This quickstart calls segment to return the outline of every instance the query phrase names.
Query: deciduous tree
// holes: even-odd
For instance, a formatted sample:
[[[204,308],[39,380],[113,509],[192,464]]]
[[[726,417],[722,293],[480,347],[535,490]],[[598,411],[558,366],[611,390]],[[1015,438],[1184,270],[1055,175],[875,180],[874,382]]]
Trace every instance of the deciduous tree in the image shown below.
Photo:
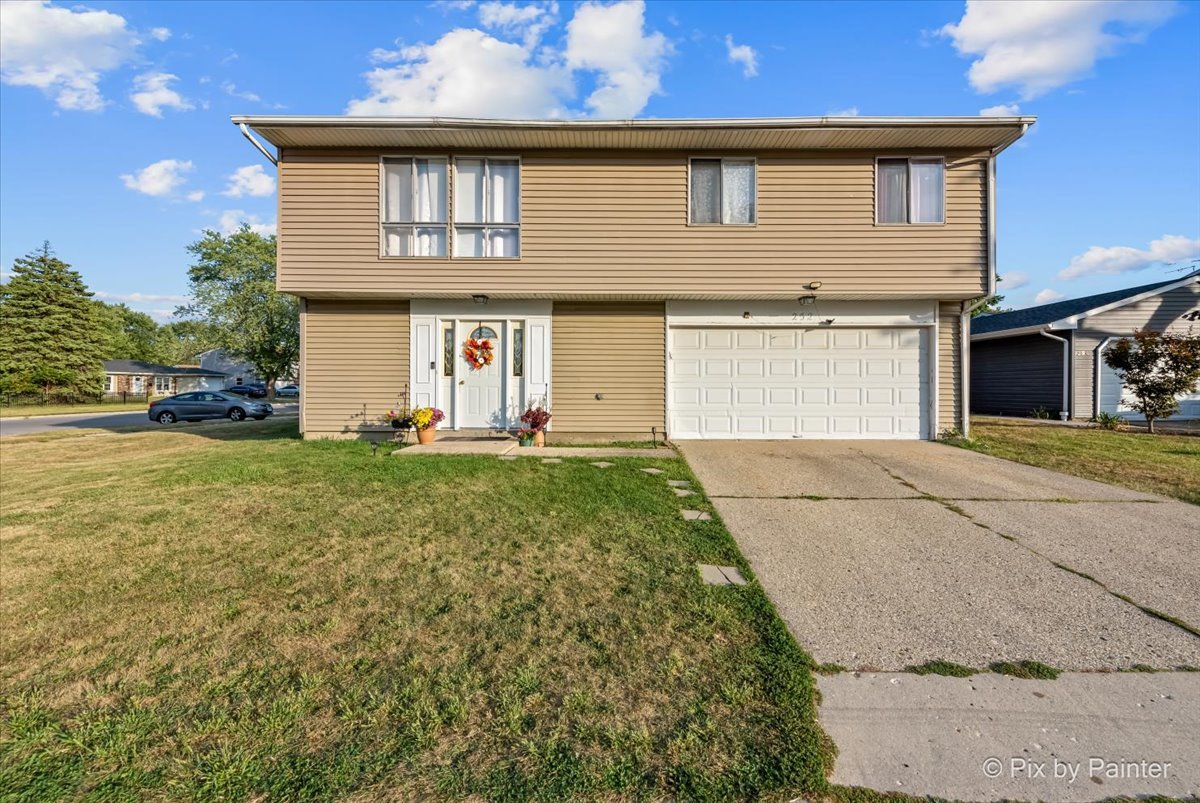
[[[1145,330],[1136,331],[1132,339],[1122,338],[1111,345],[1104,355],[1105,363],[1115,371],[1133,398],[1129,406],[1146,417],[1149,432],[1154,433],[1154,420],[1172,415],[1179,411],[1179,397],[1194,390],[1200,380],[1200,337],[1190,331],[1186,334],[1173,334]]]

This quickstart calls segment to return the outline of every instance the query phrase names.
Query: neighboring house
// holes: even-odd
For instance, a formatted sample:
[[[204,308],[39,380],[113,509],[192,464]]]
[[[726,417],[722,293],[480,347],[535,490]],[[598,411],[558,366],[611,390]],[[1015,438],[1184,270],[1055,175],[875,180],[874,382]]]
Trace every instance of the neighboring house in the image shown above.
[[[201,367],[222,373],[226,377],[224,387],[231,387],[235,385],[254,384],[265,384],[265,380],[258,376],[254,369],[247,363],[235,360],[228,356],[224,350],[217,348],[200,353],[196,357]]]
[[[186,366],[165,366],[138,360],[109,360],[104,363],[105,380],[104,393],[121,393],[142,394],[146,393],[159,396],[198,390],[216,390],[225,387],[225,374],[200,367]]]
[[[1124,391],[1119,378],[1104,362],[1101,354],[1115,339],[1132,336],[1135,330],[1200,333],[1200,271],[1184,276],[1141,286],[975,318],[971,331],[971,410],[976,413],[1027,416],[1036,408],[1043,408],[1057,418],[1062,411],[1070,418],[1089,419],[1098,411],[1137,417],[1122,401]],[[1200,388],[1181,400],[1179,418],[1200,418]]]
[[[279,167],[278,289],[301,297],[301,427],[306,437],[350,437],[380,427],[380,415],[402,403],[439,406],[448,415],[443,430],[513,429],[525,405],[544,401],[553,411],[552,432],[561,437],[716,438],[931,438],[945,428],[966,429],[963,342],[972,301],[994,289],[994,165],[997,154],[1019,138],[1035,118],[819,118],[695,120],[543,121],[258,116],[232,120]],[[494,343],[493,362],[477,367],[463,352],[472,336]]]

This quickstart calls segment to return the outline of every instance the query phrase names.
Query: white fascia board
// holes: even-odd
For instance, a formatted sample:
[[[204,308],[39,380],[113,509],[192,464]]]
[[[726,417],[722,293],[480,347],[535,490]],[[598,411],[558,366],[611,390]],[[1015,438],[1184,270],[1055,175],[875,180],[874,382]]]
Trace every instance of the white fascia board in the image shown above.
[[[1200,275],[1193,273],[1176,282],[1101,306],[1086,311],[1051,323],[1050,327],[1056,329],[1077,328],[1079,320],[1100,314],[1150,298],[1188,285],[1195,282],[1200,282]]]
[[[1056,331],[1063,330],[1067,331],[1077,329],[1077,324],[1059,321],[1048,324],[1043,324],[976,334],[971,334],[971,342],[1006,338],[1039,333],[1050,330]]]
[[[814,304],[802,305],[795,301],[757,301],[741,300],[695,301],[670,300],[666,302],[667,326],[812,327],[827,325],[834,328],[857,327],[917,327],[934,325],[937,319],[937,301],[923,299],[895,301],[824,301],[819,299]]]

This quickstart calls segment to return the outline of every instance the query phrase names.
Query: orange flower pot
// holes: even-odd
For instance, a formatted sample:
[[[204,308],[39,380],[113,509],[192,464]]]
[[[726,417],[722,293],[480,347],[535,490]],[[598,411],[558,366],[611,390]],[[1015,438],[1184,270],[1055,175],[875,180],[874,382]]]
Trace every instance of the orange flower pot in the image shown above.
[[[436,430],[432,428],[422,429],[417,431],[417,436],[419,444],[426,445],[434,442],[436,435]]]
[[[544,431],[539,430],[535,432],[534,441],[534,447],[545,447],[545,435]]]

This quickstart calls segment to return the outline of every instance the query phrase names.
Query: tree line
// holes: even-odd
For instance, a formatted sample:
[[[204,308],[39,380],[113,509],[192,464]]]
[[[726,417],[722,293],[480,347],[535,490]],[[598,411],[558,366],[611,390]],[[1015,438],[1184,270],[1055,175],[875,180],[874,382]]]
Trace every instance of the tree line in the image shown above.
[[[289,374],[299,357],[298,300],[275,291],[275,236],[263,237],[245,226],[229,235],[209,230],[187,248],[194,260],[188,271],[190,303],[176,308],[176,320],[162,324],[124,304],[110,304],[94,297],[78,271],[56,256],[49,242],[13,262],[11,278],[0,284],[0,396],[37,395],[67,402],[95,397],[104,391],[104,360],[131,359],[166,365],[192,363],[200,352],[221,347],[233,359],[246,362],[273,387],[275,379]]]

